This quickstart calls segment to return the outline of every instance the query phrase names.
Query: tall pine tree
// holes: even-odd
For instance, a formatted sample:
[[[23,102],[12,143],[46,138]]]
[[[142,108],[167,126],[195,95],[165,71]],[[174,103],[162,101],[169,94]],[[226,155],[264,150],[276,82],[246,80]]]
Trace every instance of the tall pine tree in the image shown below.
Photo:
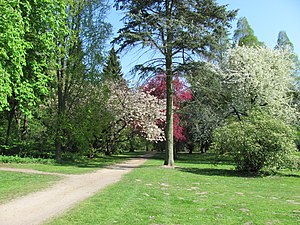
[[[115,0],[117,8],[125,11],[125,23],[123,28],[119,30],[119,36],[115,39],[115,43],[119,44],[121,50],[138,46],[148,50],[152,50],[156,53],[156,57],[141,65],[135,67],[143,75],[147,75],[152,72],[156,73],[160,71],[166,75],[166,96],[167,100],[166,113],[166,150],[165,165],[174,166],[173,141],[173,87],[172,83],[174,75],[178,66],[194,60],[198,57],[209,56],[211,52],[207,50],[212,48],[216,49],[219,45],[219,41],[227,31],[226,28],[230,26],[229,22],[235,17],[237,11],[227,11],[226,6],[220,6],[213,0],[151,0],[147,1],[143,0]]]

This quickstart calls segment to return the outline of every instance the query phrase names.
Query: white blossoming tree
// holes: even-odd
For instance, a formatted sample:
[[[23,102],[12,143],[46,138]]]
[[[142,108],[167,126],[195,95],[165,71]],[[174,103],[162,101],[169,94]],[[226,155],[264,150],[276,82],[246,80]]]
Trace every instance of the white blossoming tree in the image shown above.
[[[225,120],[225,123],[214,132],[214,138],[213,149],[220,153],[225,153],[231,155],[235,161],[238,169],[243,171],[256,173],[265,168],[278,168],[285,165],[289,157],[295,150],[295,132],[290,125],[294,123],[297,116],[295,108],[292,104],[292,93],[294,82],[292,74],[294,68],[294,64],[290,56],[290,52],[283,50],[273,50],[268,48],[258,47],[237,47],[229,51],[226,59],[219,69],[221,87],[223,93],[227,93],[224,99],[229,111],[230,119]]]
[[[129,89],[124,81],[120,81],[118,84],[112,83],[109,84],[110,93],[109,104],[109,109],[114,117],[114,120],[111,124],[111,132],[110,134],[111,138],[116,140],[123,133],[121,132],[127,129],[130,129],[136,134],[143,137],[147,140],[156,142],[165,140],[164,132],[158,125],[158,121],[165,121],[165,107],[166,101],[158,98],[142,91],[142,90]]]
[[[267,111],[272,115],[285,120],[287,122],[291,122],[295,117],[296,113],[291,103],[292,99],[291,91],[295,81],[291,75],[295,65],[292,60],[290,60],[291,53],[289,51],[281,50],[274,50],[269,48],[259,47],[237,47],[229,51],[227,59],[223,63],[220,68],[223,86],[230,94],[229,106],[234,110],[241,115],[245,114],[254,107],[260,107]]]

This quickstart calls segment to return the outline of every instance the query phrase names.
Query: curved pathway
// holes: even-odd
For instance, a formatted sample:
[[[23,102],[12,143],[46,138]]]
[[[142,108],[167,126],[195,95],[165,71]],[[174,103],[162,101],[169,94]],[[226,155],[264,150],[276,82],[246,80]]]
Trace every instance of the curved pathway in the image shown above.
[[[0,205],[0,225],[33,225],[40,224],[54,217],[62,214],[67,210],[73,207],[77,203],[93,195],[105,187],[121,180],[122,175],[128,173],[133,169],[143,164],[147,159],[156,153],[151,152],[138,159],[132,159],[120,164],[116,164],[94,172],[80,175],[64,175],[64,178],[53,186],[41,191],[39,191],[11,201],[7,203]],[[9,169],[1,168],[1,170],[13,171],[20,172],[37,173],[58,175],[60,174],[39,172],[33,170],[29,170]]]

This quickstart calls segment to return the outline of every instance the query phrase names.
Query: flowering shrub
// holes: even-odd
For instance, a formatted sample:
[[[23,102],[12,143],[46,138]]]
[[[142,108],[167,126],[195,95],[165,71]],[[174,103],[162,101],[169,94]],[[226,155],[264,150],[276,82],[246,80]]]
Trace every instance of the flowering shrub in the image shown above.
[[[137,133],[144,137],[148,140],[153,141],[162,141],[165,139],[164,132],[157,124],[160,121],[165,121],[165,99],[159,99],[156,97],[147,93],[137,90],[131,89],[127,87],[126,83],[122,82],[116,84],[110,84],[111,95],[109,101],[109,106],[110,110],[115,117],[115,121],[113,125],[116,127],[116,130],[121,130],[127,128],[131,128]]]

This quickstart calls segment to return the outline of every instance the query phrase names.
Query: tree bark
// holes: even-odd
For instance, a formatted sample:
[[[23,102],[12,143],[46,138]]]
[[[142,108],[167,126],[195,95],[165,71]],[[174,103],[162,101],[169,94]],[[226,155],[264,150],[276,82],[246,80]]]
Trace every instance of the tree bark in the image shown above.
[[[9,142],[11,131],[13,119],[15,115],[16,111],[16,104],[14,100],[13,103],[13,104],[10,111],[8,115],[8,119],[7,132],[6,134],[5,145],[8,145],[9,143]]]
[[[27,135],[28,123],[28,119],[26,115],[24,115],[23,124],[21,134],[21,140],[24,141],[27,139]]]
[[[166,65],[166,96],[167,100],[166,104],[166,155],[164,165],[166,165],[172,167],[174,166],[174,154],[173,147],[174,143],[173,138],[173,85],[172,81],[173,81],[172,58],[172,47],[173,35],[173,31],[170,25],[170,23],[172,15],[172,1],[167,0],[166,3],[166,11],[167,25],[166,34],[167,38],[166,42],[167,44],[165,53]]]
[[[57,70],[57,80],[58,84],[57,89],[58,100],[57,111],[57,122],[56,126],[55,145],[55,157],[57,161],[61,161],[62,149],[62,134],[63,136],[62,128],[64,109],[63,89],[63,68]],[[63,65],[65,63],[62,63],[62,67]]]
[[[173,78],[172,71],[172,59],[170,58],[166,60],[166,66],[167,72],[166,76],[167,96],[166,117],[166,155],[164,165],[170,166],[173,167],[175,163],[174,162],[174,154],[173,147],[174,143],[173,138],[173,86],[172,82]]]

